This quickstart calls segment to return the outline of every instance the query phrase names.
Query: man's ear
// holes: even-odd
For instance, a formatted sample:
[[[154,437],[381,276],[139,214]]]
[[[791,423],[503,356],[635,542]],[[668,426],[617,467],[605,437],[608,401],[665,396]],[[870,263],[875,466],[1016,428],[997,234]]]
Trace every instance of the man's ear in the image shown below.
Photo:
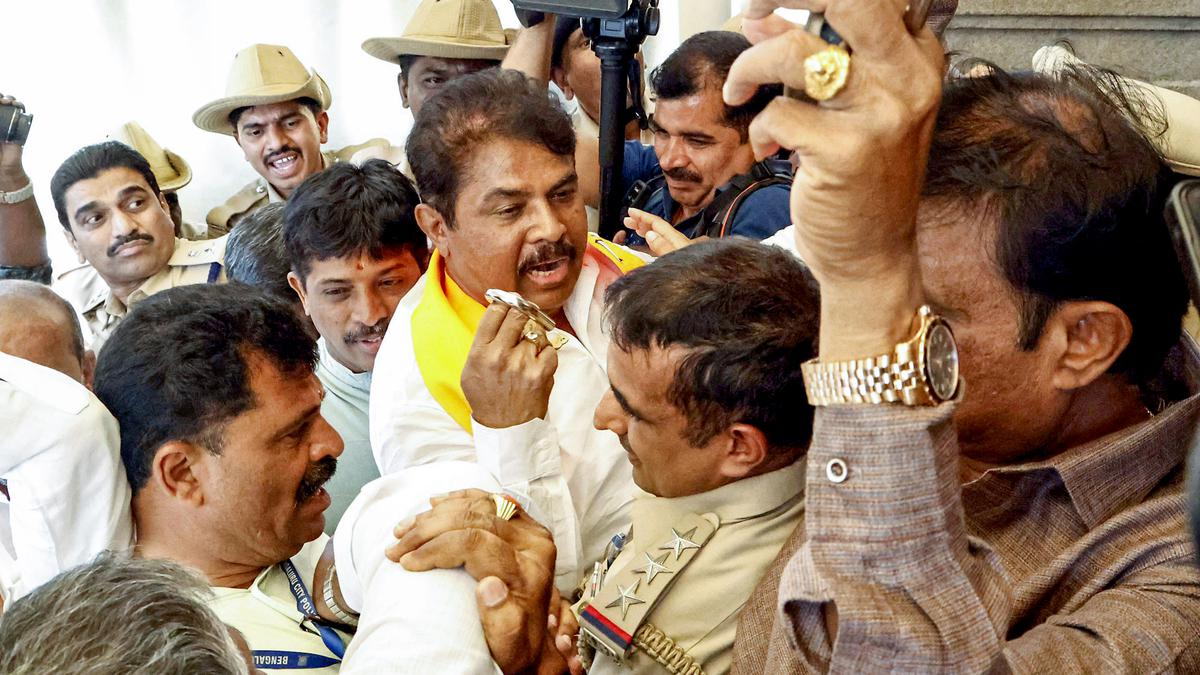
[[[68,228],[64,230],[65,238],[73,250],[76,254],[79,263],[82,264],[87,262],[80,248],[75,236],[71,230]]]
[[[153,459],[151,481],[168,496],[198,506],[204,504],[204,496],[197,469],[200,456],[208,452],[204,449],[183,441],[170,441],[160,446],[155,452]]]
[[[551,71],[551,79],[559,88],[563,93],[566,100],[573,100],[575,96],[573,89],[569,83],[569,79],[564,68],[560,67],[553,67]]]
[[[723,455],[720,461],[719,468],[721,475],[731,480],[737,480],[751,475],[767,461],[769,456],[769,445],[765,436],[757,427],[742,423],[735,423],[720,435]]]
[[[402,71],[401,73],[397,75],[397,84],[399,92],[401,96],[403,107],[407,109],[410,108],[408,96],[408,83]]]
[[[414,212],[415,217],[419,226],[436,249],[440,252],[444,258],[447,254],[447,233],[450,228],[448,222],[441,213],[430,205],[422,203],[417,205]]]
[[[328,142],[328,131],[329,119],[327,111],[320,111],[315,117],[316,122],[319,130],[320,143],[324,144]]]
[[[1060,390],[1067,391],[1085,387],[1107,372],[1128,346],[1132,337],[1132,325],[1124,311],[1110,303],[1099,301],[1076,301],[1063,304],[1048,320],[1042,336],[1043,348],[1051,349],[1049,357],[1055,359],[1051,383]]]
[[[303,281],[293,272],[289,271],[287,275],[287,280],[290,287],[295,291],[299,298],[307,316],[311,316],[307,303],[307,296]]]

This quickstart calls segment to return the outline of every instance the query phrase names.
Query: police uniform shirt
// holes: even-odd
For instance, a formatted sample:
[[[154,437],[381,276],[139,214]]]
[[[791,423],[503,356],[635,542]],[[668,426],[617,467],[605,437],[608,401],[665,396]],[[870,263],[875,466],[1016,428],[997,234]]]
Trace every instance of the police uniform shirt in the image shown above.
[[[633,502],[630,534],[612,563],[592,603],[608,619],[633,636],[637,631],[637,615],[649,608],[640,623],[652,625],[695,661],[706,675],[729,672],[732,664],[732,650],[738,616],[763,574],[803,517],[804,503],[805,463],[802,459],[783,469],[737,481],[705,493],[677,498],[661,498],[643,493]],[[631,672],[663,675],[665,667],[637,648],[623,666],[601,652],[596,652],[590,675]],[[689,554],[691,540],[700,540],[685,523],[706,518],[720,523],[714,533],[694,551],[694,556],[681,569],[678,561]],[[624,616],[618,587],[625,587],[627,611]]]
[[[291,673],[330,674],[339,672],[340,662],[316,631],[305,630],[308,624],[298,609],[288,577],[281,565],[276,564],[261,572],[251,586],[245,589],[213,587],[214,597],[208,603],[221,620],[242,632],[253,653],[256,667],[267,672],[284,671]],[[313,588],[312,581],[315,569],[329,539],[327,535],[323,535],[305,545],[291,561],[311,596],[315,598],[322,590]],[[351,636],[338,632],[339,637],[348,645]]]
[[[790,186],[776,184],[763,187],[751,193],[737,209],[729,228],[728,236],[740,236],[759,241],[770,237],[791,224],[790,203]],[[626,141],[624,148],[624,161],[622,173],[623,190],[627,192],[637,181],[649,181],[662,173],[654,148],[634,141]],[[643,206],[643,210],[671,222],[680,207],[671,196],[665,184],[656,191]],[[691,238],[703,233],[694,232],[699,224],[699,213],[674,225]],[[630,246],[644,246],[646,241],[634,233],[625,243]]]
[[[222,204],[210,210],[206,217],[208,236],[215,237],[228,234],[240,219],[267,204],[285,200],[265,178],[259,177],[249,183]],[[375,138],[364,143],[350,146],[338,150],[322,152],[325,167],[345,161],[352,161],[359,163],[374,156],[368,150],[373,149],[382,153],[391,154],[388,149],[392,147],[389,142],[381,138]]]
[[[87,563],[104,550],[126,551],[132,544],[133,526],[130,514],[130,491],[119,452],[119,434],[116,420],[90,391],[64,374],[5,353],[0,354],[0,479],[6,483],[9,498],[0,493],[0,594],[8,605],[65,570]]]
[[[211,240],[199,241],[176,239],[175,250],[164,268],[146,280],[123,302],[114,295],[94,267],[86,263],[60,274],[52,288],[68,301],[80,316],[89,335],[89,347],[98,352],[131,306],[142,299],[167,289],[191,284],[224,282],[226,278],[224,270],[225,237]]]

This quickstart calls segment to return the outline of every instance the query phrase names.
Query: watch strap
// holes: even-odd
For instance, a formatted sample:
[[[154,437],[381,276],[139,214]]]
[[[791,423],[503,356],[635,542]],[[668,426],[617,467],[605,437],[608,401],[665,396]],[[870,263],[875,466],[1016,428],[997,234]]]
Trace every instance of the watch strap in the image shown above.
[[[340,623],[353,627],[357,627],[359,622],[358,615],[345,609],[338,604],[334,591],[334,581],[336,577],[336,569],[335,565],[331,564],[329,571],[324,580],[322,592],[323,598],[327,607],[337,618]]]
[[[0,204],[16,204],[30,199],[34,193],[32,182],[29,182],[23,187],[15,191],[8,192],[0,191]]]
[[[878,356],[849,361],[825,363],[814,360],[802,365],[802,372],[810,405],[823,406],[845,404],[871,404],[894,403],[910,405],[924,405],[929,399],[918,372],[918,365],[915,361],[897,359],[895,354],[886,354]]]

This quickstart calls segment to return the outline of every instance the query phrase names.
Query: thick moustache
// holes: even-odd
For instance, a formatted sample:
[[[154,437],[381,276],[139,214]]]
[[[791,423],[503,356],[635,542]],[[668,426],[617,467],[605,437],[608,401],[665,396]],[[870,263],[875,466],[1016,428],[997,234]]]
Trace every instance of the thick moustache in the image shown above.
[[[117,242],[110,246],[107,252],[108,257],[115,257],[122,251],[131,246],[138,245],[148,245],[154,243],[154,238],[148,235],[140,234],[125,238],[121,241]],[[145,244],[139,244],[139,242],[145,242]]]

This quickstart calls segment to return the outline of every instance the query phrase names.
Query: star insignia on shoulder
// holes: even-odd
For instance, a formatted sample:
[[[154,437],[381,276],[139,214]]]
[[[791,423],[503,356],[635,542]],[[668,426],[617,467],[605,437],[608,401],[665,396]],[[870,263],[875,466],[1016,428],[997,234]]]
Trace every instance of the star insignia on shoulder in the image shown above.
[[[690,549],[699,549],[700,545],[691,540],[697,529],[695,527],[682,535],[674,528],[671,529],[673,539],[663,546],[660,546],[658,550],[674,551],[675,560],[678,560],[683,552]]]
[[[634,595],[637,591],[640,585],[640,580],[636,580],[632,586],[622,586],[618,585],[619,596],[606,606],[606,608],[612,608],[620,605],[622,616],[622,620],[626,619],[627,612],[630,606],[638,604],[645,604],[645,601],[638,598]]]
[[[645,565],[636,569],[636,573],[644,574],[648,585],[652,583],[655,577],[659,574],[671,574],[675,572],[663,564],[669,556],[669,553],[664,553],[657,559],[652,558],[648,552],[644,552],[645,560]]]

